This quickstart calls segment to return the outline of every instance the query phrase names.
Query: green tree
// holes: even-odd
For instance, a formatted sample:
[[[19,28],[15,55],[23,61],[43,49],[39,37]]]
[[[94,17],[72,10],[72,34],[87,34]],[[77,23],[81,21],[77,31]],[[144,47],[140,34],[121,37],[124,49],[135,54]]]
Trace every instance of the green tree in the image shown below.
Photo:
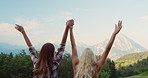
[[[73,72],[72,62],[72,58],[70,54],[65,54],[63,57],[62,61],[61,61],[60,65],[59,69],[60,67],[59,74],[58,73],[59,77],[60,78],[73,78],[74,77]]]

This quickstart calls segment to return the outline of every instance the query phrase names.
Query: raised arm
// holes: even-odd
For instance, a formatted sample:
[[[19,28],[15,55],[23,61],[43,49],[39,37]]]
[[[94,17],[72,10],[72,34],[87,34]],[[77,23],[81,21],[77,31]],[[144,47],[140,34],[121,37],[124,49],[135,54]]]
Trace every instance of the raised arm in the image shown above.
[[[104,52],[103,53],[100,59],[97,63],[97,64],[98,68],[97,66],[98,70],[99,71],[100,71],[104,64],[108,55],[111,48],[114,42],[116,35],[118,34],[122,27],[122,21],[118,21],[118,25],[115,24],[115,28],[114,32],[113,32],[111,37],[106,47]]]
[[[32,45],[32,44],[29,39],[23,27],[19,25],[15,24],[16,25],[15,28],[22,33],[23,36],[28,47],[31,47]]]
[[[69,24],[70,20],[69,19],[66,23],[66,26],[63,36],[60,46],[58,49],[58,53],[56,55],[55,59],[56,63],[58,63],[59,64],[62,58],[63,53],[65,49],[65,45],[67,40],[68,30],[69,32],[70,22]]]
[[[15,28],[22,33],[23,36],[27,45],[29,48],[31,59],[33,63],[34,66],[34,68],[37,61],[37,57],[35,48],[32,46],[32,44],[29,39],[23,27],[19,25],[15,24],[16,25]]]
[[[78,56],[77,53],[76,45],[73,33],[73,26],[71,26],[70,29],[70,38],[72,49],[72,61],[74,72],[74,76],[76,73],[76,67],[79,62]]]
[[[64,46],[67,40],[67,37],[69,29],[69,27],[66,23],[66,27],[62,38],[61,44],[64,44]]]

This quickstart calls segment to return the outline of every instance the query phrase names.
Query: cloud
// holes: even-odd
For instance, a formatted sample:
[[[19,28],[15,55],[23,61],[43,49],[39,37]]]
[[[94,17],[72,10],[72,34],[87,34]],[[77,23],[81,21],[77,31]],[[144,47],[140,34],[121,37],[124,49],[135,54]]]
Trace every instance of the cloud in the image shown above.
[[[30,19],[32,20],[28,19],[20,18],[16,18],[15,20],[16,24],[23,25],[21,26],[25,27],[26,30],[31,30],[36,29],[40,27],[41,27],[36,19]]]
[[[33,36],[38,36],[47,32],[46,30],[43,30],[42,26],[43,28],[43,26],[39,24],[37,20],[34,19],[32,20],[20,18],[16,18],[15,20],[16,24],[22,25],[27,32],[28,30],[30,35],[31,34]],[[9,37],[18,36],[19,34],[17,30],[16,31],[14,27],[16,26],[14,24],[4,23],[0,23],[0,36],[4,36],[7,37],[5,36]]]
[[[25,29],[25,30],[30,31],[29,34],[34,37],[37,37],[42,35],[43,34],[47,33],[49,31],[45,30],[44,29],[44,24],[40,24],[38,20],[36,19],[26,19],[22,18],[18,18],[14,20],[19,24],[23,25]],[[52,22],[54,21],[54,19],[50,19],[47,21]],[[40,21],[41,23],[41,20]]]
[[[17,32],[18,33],[18,31],[16,31],[14,27],[16,26],[14,24],[4,23],[0,23],[0,36],[7,36],[11,37],[14,36],[18,36]]]
[[[144,15],[146,16],[142,16],[141,19],[148,20],[148,15]]]

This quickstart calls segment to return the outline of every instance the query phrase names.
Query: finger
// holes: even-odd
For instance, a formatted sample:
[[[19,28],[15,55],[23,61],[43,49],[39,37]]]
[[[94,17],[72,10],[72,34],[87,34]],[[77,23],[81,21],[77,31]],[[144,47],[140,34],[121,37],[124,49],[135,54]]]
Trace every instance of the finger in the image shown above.
[[[117,24],[115,24],[115,28],[117,28]]]
[[[69,19],[72,20],[74,19]]]
[[[20,28],[17,26],[14,27],[18,30]]]
[[[122,24],[120,27],[121,30],[122,26]]]
[[[121,22],[119,19],[118,23],[118,27],[121,23]]]
[[[21,25],[15,24],[16,26],[21,27]]]
[[[75,21],[73,20],[73,19],[69,21],[71,22]]]
[[[120,24],[121,26],[122,22],[120,19]]]
[[[17,26],[14,27],[17,29]]]
[[[118,25],[119,27],[120,20],[118,21]]]
[[[66,25],[68,22],[67,20]]]
[[[73,29],[73,26],[69,26],[70,29]]]
[[[66,23],[70,22],[69,21],[68,19]]]
[[[71,29],[73,29],[73,26],[70,26]]]
[[[122,28],[122,24],[121,23],[120,28]]]
[[[18,26],[20,25],[16,24],[14,25]]]
[[[122,28],[122,20],[120,23],[120,28]]]

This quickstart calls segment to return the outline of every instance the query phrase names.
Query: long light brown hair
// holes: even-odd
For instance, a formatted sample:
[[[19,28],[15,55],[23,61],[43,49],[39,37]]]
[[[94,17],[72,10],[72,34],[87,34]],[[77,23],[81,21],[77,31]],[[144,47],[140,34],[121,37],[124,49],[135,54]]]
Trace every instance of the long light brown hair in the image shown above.
[[[45,43],[42,47],[39,54],[37,63],[36,64],[34,70],[34,72],[37,72],[37,75],[42,75],[46,77],[44,78],[46,78],[48,73],[47,72],[47,68],[48,68],[50,72],[51,72],[53,64],[54,55],[55,49],[54,45],[50,43]]]

